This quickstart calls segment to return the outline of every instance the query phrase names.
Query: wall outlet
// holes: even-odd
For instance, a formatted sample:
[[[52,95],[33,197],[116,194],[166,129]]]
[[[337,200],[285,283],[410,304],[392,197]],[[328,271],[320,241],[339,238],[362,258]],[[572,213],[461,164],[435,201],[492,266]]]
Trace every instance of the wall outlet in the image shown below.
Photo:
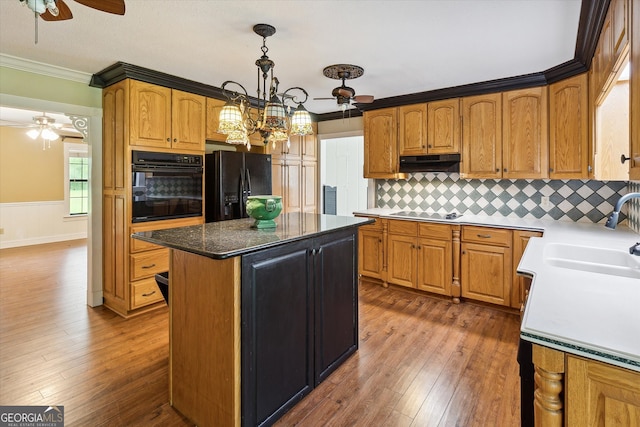
[[[542,196],[541,199],[540,206],[543,208],[548,208],[550,207],[550,203],[549,198],[548,196]]]

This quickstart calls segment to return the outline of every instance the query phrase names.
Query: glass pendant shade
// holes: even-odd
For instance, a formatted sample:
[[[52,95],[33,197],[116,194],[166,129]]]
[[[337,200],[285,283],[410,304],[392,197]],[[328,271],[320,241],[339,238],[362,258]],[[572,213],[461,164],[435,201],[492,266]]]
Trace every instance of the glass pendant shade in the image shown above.
[[[30,138],[34,140],[37,139],[40,134],[40,131],[36,129],[32,129],[26,133]]]
[[[59,135],[53,131],[47,128],[46,128],[42,130],[41,135],[43,139],[53,141],[53,140],[57,140],[59,137]]]
[[[228,102],[221,110],[219,116],[219,122],[218,133],[226,134],[230,134],[232,132],[237,132],[243,128],[243,116],[240,107],[230,102]]]
[[[299,104],[294,113],[291,120],[290,134],[302,136],[307,135],[313,134],[312,122],[311,117],[307,110],[306,110],[302,104]]]
[[[285,132],[287,129],[287,118],[284,106],[276,97],[272,97],[270,101],[266,104],[264,112],[264,118],[261,129],[273,132],[274,131],[280,131]]]
[[[229,132],[227,137],[226,142],[233,145],[245,145],[249,144],[249,139],[247,134],[246,129],[242,128],[240,129],[233,130]]]

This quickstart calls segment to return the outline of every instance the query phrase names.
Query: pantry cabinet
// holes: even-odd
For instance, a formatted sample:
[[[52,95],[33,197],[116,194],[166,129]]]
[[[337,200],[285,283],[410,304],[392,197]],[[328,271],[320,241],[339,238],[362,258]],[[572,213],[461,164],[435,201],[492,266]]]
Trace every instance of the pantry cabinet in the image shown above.
[[[192,151],[203,151],[205,142],[206,112],[206,97],[138,81],[130,80],[130,97],[129,106],[130,112],[129,141],[130,145],[160,148],[171,148]]]
[[[512,230],[473,226],[462,226],[461,285],[461,296],[467,298],[510,307],[510,299],[513,275],[512,258]]]
[[[589,137],[589,112],[588,75],[586,73],[560,81],[549,86],[549,178],[554,179],[588,179],[590,171],[590,157],[591,141]]]

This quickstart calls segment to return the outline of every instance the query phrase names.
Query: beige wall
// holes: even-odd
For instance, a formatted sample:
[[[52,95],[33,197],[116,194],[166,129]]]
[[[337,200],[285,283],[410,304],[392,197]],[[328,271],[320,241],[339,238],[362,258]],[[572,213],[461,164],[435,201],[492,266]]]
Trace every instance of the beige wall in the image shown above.
[[[0,203],[5,203],[64,200],[64,193],[63,144],[60,139],[51,143],[51,148],[42,150],[42,140],[33,140],[25,135],[26,129],[7,127],[0,127]]]

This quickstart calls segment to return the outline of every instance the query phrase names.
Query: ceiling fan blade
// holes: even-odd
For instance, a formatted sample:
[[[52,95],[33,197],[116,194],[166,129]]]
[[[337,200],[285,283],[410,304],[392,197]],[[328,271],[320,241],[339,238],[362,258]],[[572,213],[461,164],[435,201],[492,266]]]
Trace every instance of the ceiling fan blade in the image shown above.
[[[335,100],[335,98],[331,97],[322,97],[318,98],[313,98],[313,100]]]
[[[70,9],[63,0],[56,0],[56,6],[58,10],[58,16],[53,16],[47,8],[44,13],[40,14],[41,18],[46,21],[59,21],[66,20],[74,18]]]
[[[354,94],[355,93],[351,91],[346,88],[336,88],[336,92],[341,96],[349,98],[351,98]]]
[[[372,103],[374,100],[374,96],[370,95],[358,95],[353,97],[353,101],[359,103]]]
[[[120,15],[125,15],[125,4],[124,0],[74,0],[77,2],[88,7],[105,12]]]

